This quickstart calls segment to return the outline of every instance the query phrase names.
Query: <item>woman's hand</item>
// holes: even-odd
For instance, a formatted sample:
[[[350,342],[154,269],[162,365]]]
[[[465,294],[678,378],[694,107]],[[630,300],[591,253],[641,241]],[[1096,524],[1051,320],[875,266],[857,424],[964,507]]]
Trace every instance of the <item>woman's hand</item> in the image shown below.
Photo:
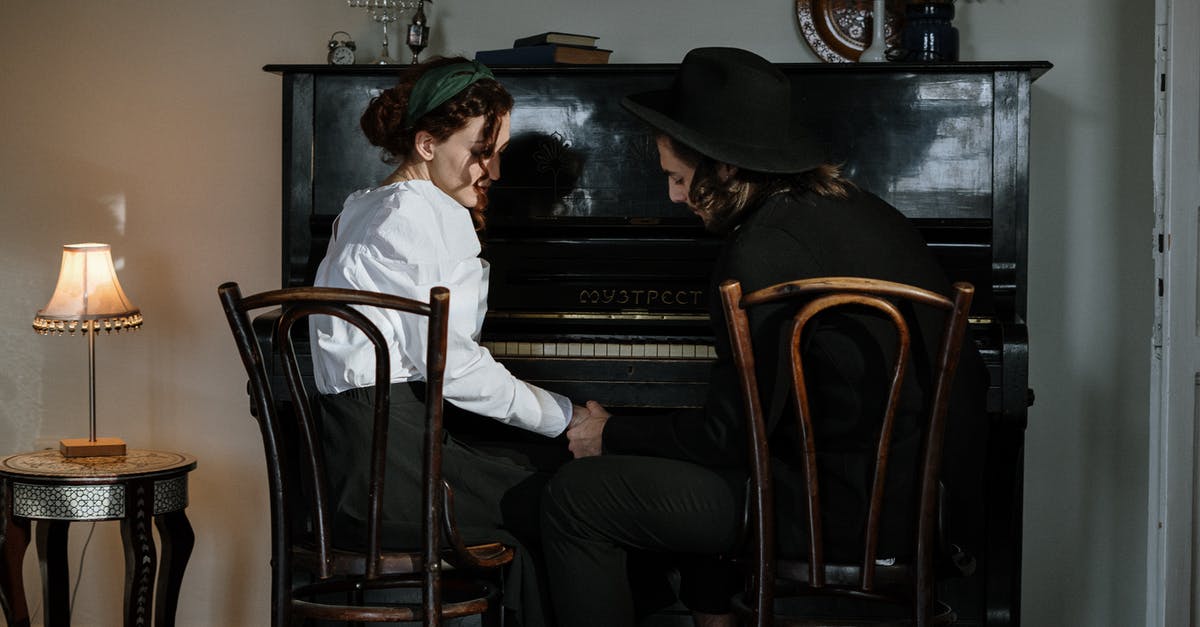
[[[602,448],[602,436],[604,427],[610,415],[608,411],[596,401],[588,401],[586,407],[586,414],[577,419],[579,412],[576,412],[566,433],[569,441],[569,449],[576,458],[600,455]]]
[[[590,413],[587,407],[578,405],[572,405],[572,415],[567,426],[567,430],[573,428],[580,423],[590,417]]]

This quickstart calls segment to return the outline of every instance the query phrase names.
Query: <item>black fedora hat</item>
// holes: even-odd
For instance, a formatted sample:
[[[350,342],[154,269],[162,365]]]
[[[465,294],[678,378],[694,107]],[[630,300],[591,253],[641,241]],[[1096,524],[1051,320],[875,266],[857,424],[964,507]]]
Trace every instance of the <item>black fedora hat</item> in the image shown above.
[[[822,151],[812,139],[792,126],[791,87],[789,79],[770,62],[751,52],[735,48],[708,47],[693,49],[685,56],[669,88],[630,95],[622,100],[622,105],[635,116],[669,136],[713,159],[746,169],[772,173],[795,173],[815,168],[824,161]]]

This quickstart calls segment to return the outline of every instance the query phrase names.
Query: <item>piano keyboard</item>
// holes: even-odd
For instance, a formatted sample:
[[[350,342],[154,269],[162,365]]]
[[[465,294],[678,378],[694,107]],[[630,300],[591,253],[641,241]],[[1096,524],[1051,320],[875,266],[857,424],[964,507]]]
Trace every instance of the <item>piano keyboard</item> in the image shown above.
[[[628,359],[649,359],[710,360],[715,359],[715,346],[704,344],[629,343],[587,342],[528,342],[506,341],[485,341],[480,344],[488,349],[494,357],[500,358],[511,357],[539,357],[605,359],[621,358]]]

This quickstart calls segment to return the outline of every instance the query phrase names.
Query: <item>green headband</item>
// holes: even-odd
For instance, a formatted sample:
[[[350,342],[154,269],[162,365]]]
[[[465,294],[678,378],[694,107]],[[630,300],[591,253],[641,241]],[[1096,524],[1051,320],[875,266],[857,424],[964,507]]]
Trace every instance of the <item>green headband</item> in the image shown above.
[[[482,79],[495,79],[490,69],[477,61],[471,61],[440,66],[427,71],[417,81],[408,99],[406,128],[412,128],[419,119],[457,94],[470,85]]]

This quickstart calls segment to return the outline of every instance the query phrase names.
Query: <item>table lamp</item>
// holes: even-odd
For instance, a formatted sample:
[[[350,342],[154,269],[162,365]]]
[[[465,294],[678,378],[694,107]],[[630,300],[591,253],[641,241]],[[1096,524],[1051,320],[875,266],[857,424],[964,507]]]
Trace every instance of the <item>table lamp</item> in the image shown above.
[[[129,300],[121,288],[114,269],[109,245],[97,243],[63,245],[62,262],[56,288],[47,306],[38,312],[33,323],[34,331],[43,335],[81,332],[88,337],[89,438],[72,438],[60,440],[60,451],[64,457],[118,456],[126,454],[125,441],[112,437],[98,438],[96,434],[95,393],[95,334],[101,331],[109,333],[136,329],[142,325],[143,319],[139,311]]]

